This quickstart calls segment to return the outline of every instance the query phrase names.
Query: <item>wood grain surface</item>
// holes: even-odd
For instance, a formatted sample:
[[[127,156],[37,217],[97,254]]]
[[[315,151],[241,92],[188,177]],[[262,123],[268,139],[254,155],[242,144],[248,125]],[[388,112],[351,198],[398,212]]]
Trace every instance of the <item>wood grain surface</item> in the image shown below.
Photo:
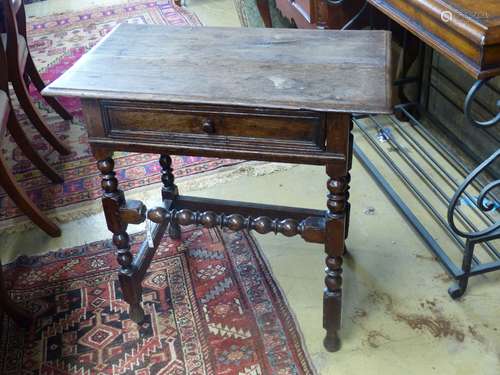
[[[227,105],[340,112],[377,113],[390,113],[391,84],[388,79],[390,60],[390,33],[383,31],[355,31],[222,28],[121,24],[61,77],[44,90],[44,95],[60,95],[102,99],[108,99]]]
[[[500,74],[500,0],[368,0],[370,4],[413,33],[422,40],[465,70],[476,79],[481,79],[495,76]]]

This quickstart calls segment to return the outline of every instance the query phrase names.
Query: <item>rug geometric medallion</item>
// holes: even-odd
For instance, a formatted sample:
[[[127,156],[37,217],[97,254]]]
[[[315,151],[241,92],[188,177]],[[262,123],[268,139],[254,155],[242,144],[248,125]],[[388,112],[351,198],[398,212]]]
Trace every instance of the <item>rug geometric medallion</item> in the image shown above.
[[[65,184],[53,184],[34,167],[9,137],[1,146],[8,162],[23,188],[37,205],[46,212],[63,220],[65,214],[74,217],[80,209],[83,213],[90,203],[94,203],[101,196],[100,177],[89,148],[86,127],[83,119],[79,100],[74,98],[61,98],[62,103],[74,116],[74,120],[70,122],[62,120],[46,103],[32,86],[30,90],[39,110],[50,127],[71,149],[71,155],[63,157],[57,154],[33,128],[22,111],[15,104],[17,116],[39,153],[54,166],[57,171],[65,178]],[[199,19],[184,8],[175,6],[168,1],[137,1],[124,4],[38,18],[28,18],[28,27],[29,45],[37,66],[45,82],[51,82],[63,73],[115,26],[122,22],[130,22],[148,24],[164,24],[182,26],[201,26]],[[160,181],[160,169],[157,155],[115,153],[116,169],[122,191],[149,185]],[[215,170],[222,167],[238,164],[237,160],[175,156],[173,161],[174,173],[178,178]],[[0,230],[27,220],[0,187]]]
[[[130,320],[127,305],[123,300],[117,278],[118,265],[110,241],[102,241],[38,256],[21,258],[5,267],[5,277],[14,300],[34,311],[38,318],[32,328],[23,332],[5,317],[0,344],[0,374],[44,374],[48,375],[79,374],[127,374],[142,375],[165,374],[285,375],[313,373],[294,319],[254,239],[246,231],[234,232],[186,226],[180,240],[163,239],[143,282],[143,303],[146,313],[146,323],[140,327]],[[144,240],[144,234],[131,236],[134,252]]]

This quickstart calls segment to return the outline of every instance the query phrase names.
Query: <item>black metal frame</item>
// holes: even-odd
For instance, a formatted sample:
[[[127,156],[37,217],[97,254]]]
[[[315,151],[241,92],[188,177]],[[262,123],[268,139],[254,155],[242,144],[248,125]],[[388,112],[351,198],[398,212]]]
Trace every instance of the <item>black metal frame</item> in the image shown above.
[[[488,241],[500,238],[500,221],[495,222],[486,228],[481,230],[476,230],[472,232],[465,232],[458,228],[455,223],[455,212],[458,210],[459,200],[469,185],[473,184],[477,177],[482,173],[494,162],[500,157],[500,148],[472,172],[460,186],[453,196],[449,206],[447,218],[450,228],[457,234],[466,239],[462,268],[464,274],[462,278],[453,286],[449,290],[450,295],[454,298],[462,297],[467,287],[468,280],[471,270],[471,265],[474,255],[474,249],[477,244],[488,243]],[[496,180],[489,183],[483,187],[478,197],[476,205],[478,209],[484,212],[488,212],[493,210],[496,205],[486,202],[486,197],[496,188],[500,186],[500,180]]]
[[[430,88],[429,78],[432,62],[428,47],[421,43],[419,51],[419,71],[416,77],[404,77],[394,83],[399,89],[408,84],[417,84],[418,101],[395,106],[395,111],[409,122],[402,122],[394,116],[389,116],[389,121],[399,137],[413,149],[420,159],[424,160],[432,170],[439,174],[455,192],[451,197],[434,180],[413,154],[403,147],[396,136],[385,132],[382,121],[388,117],[376,116],[354,116],[353,121],[370,145],[390,169],[410,191],[436,222],[447,234],[461,253],[462,264],[458,265],[452,260],[451,253],[452,249],[442,247],[359,146],[354,145],[354,154],[361,163],[421,237],[446,271],[456,282],[448,290],[450,296],[455,299],[463,295],[467,287],[469,277],[494,271],[500,270],[500,252],[491,241],[500,238],[500,224],[491,213],[495,206],[487,202],[486,197],[496,199],[492,191],[500,187],[500,179],[484,184],[484,179],[479,177],[487,172],[488,167],[500,157],[500,149],[471,172],[467,166],[425,128],[420,118],[428,119],[433,122],[432,116],[426,113]],[[490,127],[500,123],[500,100],[497,101],[498,113],[488,120],[482,122],[473,117],[472,105],[479,91],[490,79],[476,81],[467,94],[464,105],[464,114],[468,122],[473,126],[484,128]],[[380,145],[380,136],[388,143],[410,169],[425,183],[445,209],[441,210],[424,194],[389,153]],[[473,221],[460,207],[461,196],[474,203],[471,209],[476,217],[486,229],[479,229],[477,221]],[[437,153],[455,169],[453,174],[436,159],[432,153]],[[426,146],[409,134],[409,127],[427,142]],[[477,201],[465,190],[471,187],[480,192]],[[455,176],[458,172],[465,179],[461,185]],[[484,251],[485,256],[479,257],[474,254],[479,248]],[[404,31],[403,50],[406,46],[408,31]],[[460,230],[455,223],[456,218],[466,230]]]
[[[471,125],[484,128],[493,126],[500,123],[500,98],[496,103],[498,110],[498,114],[491,119],[484,121],[479,121],[474,118],[472,112],[472,105],[477,94],[484,84],[488,82],[491,78],[476,81],[469,91],[467,96],[465,100],[464,109],[464,113],[468,121]]]

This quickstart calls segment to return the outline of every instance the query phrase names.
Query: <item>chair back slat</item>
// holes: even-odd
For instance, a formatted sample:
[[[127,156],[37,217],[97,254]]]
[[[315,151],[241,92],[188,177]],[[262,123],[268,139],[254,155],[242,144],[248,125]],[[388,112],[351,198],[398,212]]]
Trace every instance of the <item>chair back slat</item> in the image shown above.
[[[7,31],[11,28],[16,30],[20,34],[26,37],[26,16],[25,12],[24,1],[20,0],[0,0],[2,4],[5,21],[5,26]]]
[[[21,8],[24,4],[23,5],[23,0],[10,0],[13,9],[16,14]]]
[[[15,0],[0,0],[3,6],[4,20],[5,32],[7,35],[7,41],[4,46],[9,60],[12,61],[17,61],[19,54],[19,34],[23,35],[26,39],[26,25],[23,1]]]
[[[4,44],[3,46],[2,38],[0,38],[0,90],[2,90],[6,92],[8,92],[8,69],[7,58],[5,48]]]

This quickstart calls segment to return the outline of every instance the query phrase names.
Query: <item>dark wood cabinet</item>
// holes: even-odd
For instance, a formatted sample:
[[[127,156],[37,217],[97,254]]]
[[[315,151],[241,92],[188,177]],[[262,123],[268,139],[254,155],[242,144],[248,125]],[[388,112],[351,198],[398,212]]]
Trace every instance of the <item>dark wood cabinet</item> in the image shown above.
[[[354,0],[350,1],[334,0],[276,0],[276,6],[282,15],[298,28],[319,28],[340,29],[360,11],[365,3],[365,0]],[[269,5],[267,0],[256,0],[261,14],[267,27],[272,26],[268,9]]]

